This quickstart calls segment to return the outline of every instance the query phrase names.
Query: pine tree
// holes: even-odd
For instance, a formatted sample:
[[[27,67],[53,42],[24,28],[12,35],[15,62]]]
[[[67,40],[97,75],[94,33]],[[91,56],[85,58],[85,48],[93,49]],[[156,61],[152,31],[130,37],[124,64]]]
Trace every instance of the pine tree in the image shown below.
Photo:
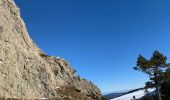
[[[151,80],[147,83],[151,84],[149,85],[154,87],[156,88],[157,96],[158,100],[161,100],[160,90],[161,86],[164,81],[165,74],[167,69],[169,66],[170,65],[166,62],[167,60],[166,56],[165,56],[161,53],[159,51],[155,51],[150,59],[148,60],[144,57],[141,55],[139,55],[138,59],[137,57],[137,62],[136,67],[133,68],[136,70],[141,71],[149,75],[150,79]]]

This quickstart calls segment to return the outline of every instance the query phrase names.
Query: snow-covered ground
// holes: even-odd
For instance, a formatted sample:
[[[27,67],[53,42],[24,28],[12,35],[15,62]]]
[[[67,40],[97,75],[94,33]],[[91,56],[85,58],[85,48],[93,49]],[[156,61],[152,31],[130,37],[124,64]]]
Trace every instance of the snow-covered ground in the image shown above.
[[[110,100],[130,100],[134,97],[133,96],[137,97],[135,98],[138,99],[142,97],[146,94],[145,91],[146,90],[139,90],[139,91],[128,94],[124,95],[123,96],[112,99]],[[148,89],[148,92],[152,92],[156,89]]]

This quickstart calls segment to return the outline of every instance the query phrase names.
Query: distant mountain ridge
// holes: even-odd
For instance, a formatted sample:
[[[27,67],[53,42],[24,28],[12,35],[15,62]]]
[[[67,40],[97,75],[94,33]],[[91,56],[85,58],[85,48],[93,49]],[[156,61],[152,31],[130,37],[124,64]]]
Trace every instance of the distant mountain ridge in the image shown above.
[[[145,93],[145,89],[143,88],[137,88],[139,89],[134,89],[127,91],[128,90],[124,91],[114,92],[113,93],[105,94],[103,96],[108,99],[111,100],[123,100],[121,99],[125,100],[129,100],[132,99],[133,95],[134,96],[138,99],[136,100],[142,100],[142,98],[143,98],[147,95],[155,95],[155,89],[148,89],[148,94]]]
[[[122,96],[123,95],[125,95],[133,92],[138,91],[144,88],[137,88],[139,89],[134,89],[122,91],[111,92],[109,93],[103,94],[103,96],[109,99],[111,99]]]

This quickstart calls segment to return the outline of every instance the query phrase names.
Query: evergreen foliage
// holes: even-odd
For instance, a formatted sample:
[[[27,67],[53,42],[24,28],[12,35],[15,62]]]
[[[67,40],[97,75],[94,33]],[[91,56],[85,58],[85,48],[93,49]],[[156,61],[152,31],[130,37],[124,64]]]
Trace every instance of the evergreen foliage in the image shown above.
[[[168,75],[167,76],[167,71],[169,67],[169,64],[167,62],[167,57],[163,55],[163,54],[158,51],[155,51],[152,56],[149,60],[147,59],[141,55],[139,55],[138,59],[137,57],[137,62],[136,67],[133,68],[136,70],[141,71],[149,75],[150,79],[150,81],[146,83],[146,87],[148,88],[151,87],[155,87],[157,92],[157,96],[158,100],[162,100],[161,97],[160,90],[162,85],[165,81],[166,80]]]

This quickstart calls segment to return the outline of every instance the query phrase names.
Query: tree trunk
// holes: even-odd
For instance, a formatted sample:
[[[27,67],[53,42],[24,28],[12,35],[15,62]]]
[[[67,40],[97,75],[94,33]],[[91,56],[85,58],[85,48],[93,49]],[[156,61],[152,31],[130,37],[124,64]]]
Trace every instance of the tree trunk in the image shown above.
[[[155,83],[156,87],[157,97],[158,100],[162,100],[161,97],[160,92],[160,88],[159,84],[158,75],[157,71],[155,72],[154,73],[154,77],[156,78]],[[156,68],[158,68],[157,66]]]
[[[157,97],[158,100],[163,100],[161,99],[160,90],[158,86],[156,87]]]

